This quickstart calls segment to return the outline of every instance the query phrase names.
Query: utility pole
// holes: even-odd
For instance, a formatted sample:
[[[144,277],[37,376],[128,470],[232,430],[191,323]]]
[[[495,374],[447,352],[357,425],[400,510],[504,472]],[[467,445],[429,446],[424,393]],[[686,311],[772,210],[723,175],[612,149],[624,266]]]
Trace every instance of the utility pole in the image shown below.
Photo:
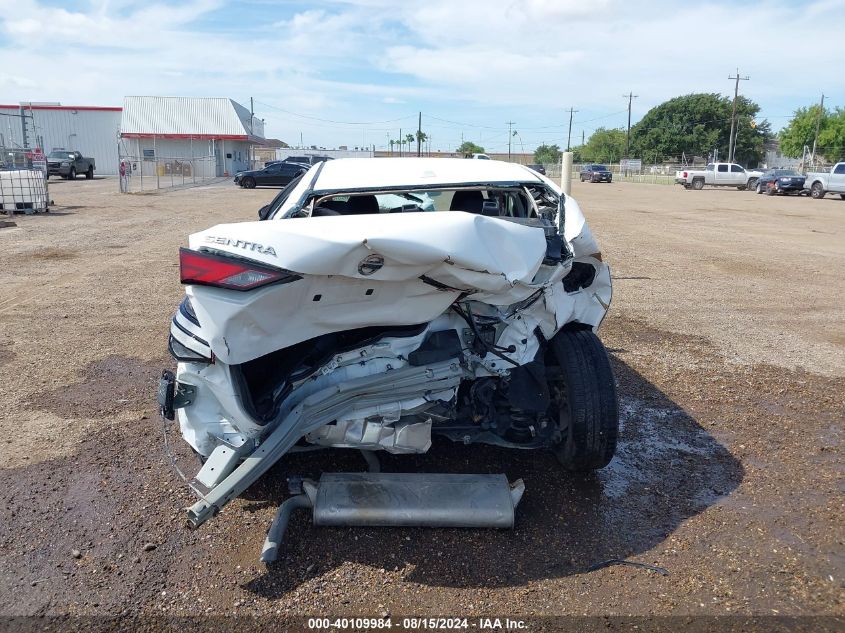
[[[585,132],[582,128],[582,148],[585,143]]]
[[[571,132],[572,128],[573,114],[578,111],[574,110],[571,106],[570,111],[569,123],[568,134],[567,145],[566,152],[570,151]]]
[[[733,103],[731,122],[731,127],[729,139],[729,149],[728,162],[730,163],[734,162],[735,147],[737,127],[736,116],[739,80],[750,80],[749,76],[741,77],[739,74],[739,70],[737,67],[737,73],[735,77],[730,76],[727,78],[735,80],[735,93]]]
[[[638,98],[638,95],[633,95],[631,91],[629,94],[622,97],[628,97],[628,117],[626,137],[626,148],[625,157],[629,159],[630,145],[630,136],[631,120],[632,98]]]
[[[402,133],[402,129],[400,126],[399,135],[399,157],[403,156],[402,155],[402,151],[404,142],[404,137]]]
[[[512,127],[516,122],[508,121],[507,123],[509,127],[508,138],[508,162],[511,162],[511,153],[512,131]]]
[[[814,138],[812,152],[812,158],[813,166],[815,166],[815,158],[816,154],[817,142],[819,132],[820,122],[822,115],[824,111],[824,94],[822,94],[818,113],[816,122]]]
[[[417,137],[417,157],[421,157],[421,139],[422,135],[421,128],[421,112],[419,112],[418,124]]]

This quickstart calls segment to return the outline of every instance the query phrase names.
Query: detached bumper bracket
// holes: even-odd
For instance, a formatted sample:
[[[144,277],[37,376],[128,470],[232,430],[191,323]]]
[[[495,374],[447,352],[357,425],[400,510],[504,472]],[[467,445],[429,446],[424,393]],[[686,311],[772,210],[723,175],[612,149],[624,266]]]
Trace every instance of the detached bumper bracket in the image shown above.
[[[157,399],[158,399],[160,415],[166,419],[170,420],[174,420],[175,416],[175,409],[184,408],[192,403],[196,393],[196,386],[185,384],[177,381],[173,372],[169,370],[163,370],[159,383]]]

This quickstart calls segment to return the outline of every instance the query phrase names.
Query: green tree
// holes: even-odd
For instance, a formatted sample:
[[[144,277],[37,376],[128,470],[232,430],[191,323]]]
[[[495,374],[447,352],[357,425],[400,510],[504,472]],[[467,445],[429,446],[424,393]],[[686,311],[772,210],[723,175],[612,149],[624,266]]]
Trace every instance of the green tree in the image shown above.
[[[419,130],[414,134],[414,140],[416,140],[418,144],[418,148],[419,147],[421,151],[423,147],[428,138],[426,133]]]
[[[717,149],[721,158],[727,158],[731,123],[732,99],[715,93],[698,93],[673,98],[651,109],[631,130],[631,154],[648,162],[657,162],[669,158],[685,156],[706,156]],[[745,97],[740,96],[737,101],[737,128],[735,160],[750,166],[758,164],[764,154],[764,142],[772,135],[768,121],[755,122],[755,118],[760,109],[758,105]]]
[[[626,135],[624,131],[617,129],[598,128],[593,133],[581,149],[581,152],[583,160],[596,162],[612,162],[617,161],[623,156],[625,149]]]
[[[561,159],[561,152],[560,148],[557,144],[551,145],[542,144],[535,149],[534,156],[534,162],[540,164],[558,164]]]
[[[465,154],[484,153],[485,149],[481,146],[477,145],[470,141],[465,141],[456,149],[456,153]]]
[[[845,159],[845,109],[837,107],[827,120],[824,128],[820,129],[817,146],[817,152],[822,154],[831,162],[837,162]]]
[[[816,124],[820,111],[820,105],[797,108],[790,122],[778,133],[780,150],[785,156],[796,157],[802,157],[805,146],[812,148]],[[827,110],[821,113],[820,128],[826,122],[828,117]]]
[[[790,123],[779,132],[780,150],[784,155],[794,157],[802,157],[805,146],[812,149],[817,121],[819,125],[819,132],[816,152],[832,162],[838,161],[845,152],[845,109],[837,108],[832,112],[826,108],[820,112],[820,105],[815,105],[796,109]]]

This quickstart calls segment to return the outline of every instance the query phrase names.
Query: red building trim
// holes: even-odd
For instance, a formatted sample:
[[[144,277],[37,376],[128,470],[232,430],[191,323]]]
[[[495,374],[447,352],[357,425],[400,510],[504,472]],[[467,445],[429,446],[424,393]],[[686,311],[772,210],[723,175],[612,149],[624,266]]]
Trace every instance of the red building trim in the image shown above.
[[[22,108],[26,110],[42,110],[93,111],[116,111],[121,112],[123,108],[119,107],[84,106],[65,106],[23,105],[16,105],[0,104],[0,109],[18,109]]]

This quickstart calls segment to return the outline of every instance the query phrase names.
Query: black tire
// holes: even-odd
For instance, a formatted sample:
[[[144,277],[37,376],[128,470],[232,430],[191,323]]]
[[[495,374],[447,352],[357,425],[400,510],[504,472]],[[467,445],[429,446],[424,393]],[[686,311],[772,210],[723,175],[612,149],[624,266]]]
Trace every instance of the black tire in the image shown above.
[[[67,177],[70,180],[75,180],[76,178],[76,171],[74,167],[71,167],[70,171]]]
[[[551,407],[557,413],[562,439],[554,449],[557,458],[567,470],[586,471],[599,469],[607,465],[612,459],[616,449],[619,422],[617,397],[614,377],[607,353],[599,338],[589,329],[561,331],[551,341],[552,360],[556,360],[561,374],[551,385],[551,393],[556,394]]]
[[[824,188],[820,182],[815,182],[811,187],[810,194],[813,199],[822,199],[825,194]]]
[[[747,182],[746,188],[745,189],[749,191],[755,191],[757,187],[758,179],[756,178],[750,178]]]
[[[845,200],[845,194],[840,194],[840,198],[843,200]]]
[[[771,196],[775,195],[776,191],[775,187],[773,186],[768,186],[766,189],[766,194],[770,196]]]
[[[89,167],[85,174],[86,179],[90,180],[93,179],[94,175],[94,170],[93,166],[89,166]]]
[[[737,190],[739,191],[743,191],[746,190],[746,186],[737,186]]]
[[[244,177],[241,182],[242,187],[248,189],[254,189],[256,186],[256,182],[254,178],[250,177]]]
[[[692,185],[692,189],[697,190],[702,190],[704,185],[704,180],[699,178],[693,180]]]
[[[757,194],[762,194],[763,192],[762,183],[761,183],[758,181],[755,188]]]

